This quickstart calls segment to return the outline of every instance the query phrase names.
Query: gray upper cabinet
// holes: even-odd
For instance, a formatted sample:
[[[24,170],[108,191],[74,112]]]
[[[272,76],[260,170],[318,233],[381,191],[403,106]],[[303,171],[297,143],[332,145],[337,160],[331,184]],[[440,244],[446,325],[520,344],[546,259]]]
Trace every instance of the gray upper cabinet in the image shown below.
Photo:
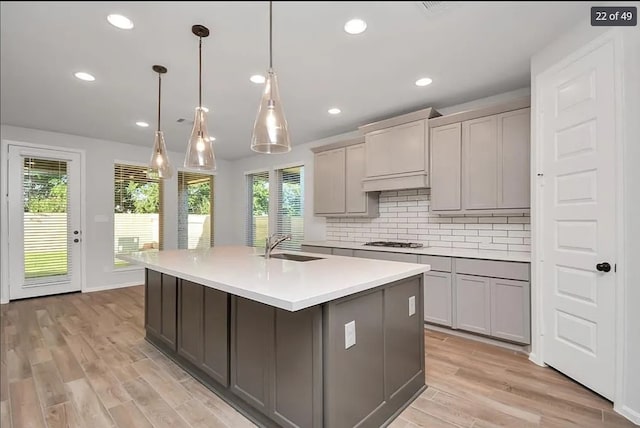
[[[315,153],[314,160],[314,214],[319,216],[362,217],[374,217],[378,215],[378,192],[365,193],[362,188],[362,181],[365,176],[365,145],[361,138],[338,143],[339,148],[334,145],[314,149]]]
[[[346,208],[346,187],[345,152],[344,147],[315,154],[314,161],[314,210],[315,214],[341,214],[345,212]]]
[[[527,98],[502,105],[479,110],[459,113],[430,120],[431,132],[431,211],[444,213],[474,213],[499,212],[507,210],[526,210],[530,208],[530,111]]]
[[[430,129],[431,131],[431,210],[461,210],[461,122]]]
[[[377,177],[394,174],[399,174],[424,171],[426,167],[425,120],[421,120],[373,132],[366,135],[367,152],[366,161],[366,169],[367,177]]]
[[[429,119],[441,115],[432,108],[428,108],[414,112],[366,125],[359,128],[365,136],[365,154],[366,175],[363,181],[363,187],[365,191],[378,191],[429,187],[429,132],[428,123]]]
[[[498,158],[499,162],[498,169],[498,208],[530,208],[530,108],[519,110],[501,114],[497,116],[498,142]]]
[[[463,170],[464,190],[463,195],[465,208],[470,210],[477,209],[488,209],[497,208],[497,125],[497,119],[494,115],[473,120],[462,123],[462,138]]]

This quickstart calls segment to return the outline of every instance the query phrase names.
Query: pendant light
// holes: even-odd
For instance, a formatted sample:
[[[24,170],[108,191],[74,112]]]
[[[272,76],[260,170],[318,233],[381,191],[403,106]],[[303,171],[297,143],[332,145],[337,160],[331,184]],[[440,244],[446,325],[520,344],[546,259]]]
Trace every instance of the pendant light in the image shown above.
[[[251,149],[256,152],[269,154],[290,152],[291,148],[290,138],[286,119],[280,97],[276,75],[273,69],[272,40],[272,1],[269,1],[269,68],[263,94],[260,103],[252,134]]]
[[[212,140],[208,133],[206,123],[206,113],[202,106],[202,38],[209,36],[209,29],[202,25],[193,25],[192,30],[193,34],[199,37],[199,93],[198,106],[195,110],[194,126],[189,141],[184,163],[185,168],[214,171],[216,168],[216,164],[212,144]]]
[[[153,151],[151,157],[147,172],[149,178],[158,179],[168,179],[172,177],[173,173],[173,168],[169,160],[167,152],[163,133],[160,126],[161,120],[161,76],[167,72],[167,68],[160,65],[155,65],[151,68],[158,74],[158,104],[157,127],[155,134]]]

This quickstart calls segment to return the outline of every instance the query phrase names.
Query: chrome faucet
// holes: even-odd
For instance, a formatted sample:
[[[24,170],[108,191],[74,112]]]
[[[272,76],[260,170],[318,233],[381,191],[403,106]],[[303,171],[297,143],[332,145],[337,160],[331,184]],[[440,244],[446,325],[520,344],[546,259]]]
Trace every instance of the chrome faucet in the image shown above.
[[[290,240],[292,238],[291,234],[284,235],[274,234],[266,238],[265,253],[265,259],[269,259],[271,256],[271,252],[282,242],[286,240]]]

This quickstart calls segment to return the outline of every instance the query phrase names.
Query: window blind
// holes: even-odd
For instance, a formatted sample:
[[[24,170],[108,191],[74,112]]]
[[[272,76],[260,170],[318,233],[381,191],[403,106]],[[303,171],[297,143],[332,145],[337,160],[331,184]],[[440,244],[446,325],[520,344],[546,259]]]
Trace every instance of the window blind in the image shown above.
[[[257,247],[265,247],[265,240],[269,235],[269,171],[264,171],[247,175],[248,201],[247,221],[246,230],[246,245]]]
[[[214,176],[205,174],[182,171],[178,171],[178,199],[179,203],[178,214],[178,248],[183,249],[210,248],[214,243]]]
[[[61,280],[65,280],[71,270],[69,223],[69,203],[67,191],[68,178],[66,161],[25,157],[23,161],[23,193],[24,215],[23,221],[24,229],[23,241],[24,247],[24,277],[26,285],[41,282],[45,278],[53,276]]]
[[[115,164],[114,169],[114,266],[119,267],[129,265],[126,261],[117,258],[117,254],[124,254],[138,251],[162,249],[163,232],[162,199],[162,181],[158,179],[152,179],[147,176],[147,167],[123,164]]]
[[[304,240],[304,224],[303,220],[304,216],[304,166],[297,166],[276,170],[277,184],[277,193],[278,201],[277,205],[276,230],[277,234],[292,234],[292,239],[281,243],[279,247],[283,249],[300,250],[302,241]]]

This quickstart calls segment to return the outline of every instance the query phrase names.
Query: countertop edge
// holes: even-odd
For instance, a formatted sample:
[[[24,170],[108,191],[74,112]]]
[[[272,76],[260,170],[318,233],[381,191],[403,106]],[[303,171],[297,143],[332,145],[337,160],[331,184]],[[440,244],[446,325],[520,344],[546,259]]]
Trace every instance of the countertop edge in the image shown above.
[[[377,251],[398,253],[439,256],[447,257],[466,258],[531,263],[531,253],[527,252],[518,252],[495,250],[460,249],[440,247],[406,248],[385,247],[371,246],[365,246],[361,243],[336,241],[304,241],[301,245],[349,249],[371,251]]]
[[[416,267],[404,272],[386,276],[382,278],[360,284],[344,289],[336,290],[332,292],[313,296],[300,300],[286,300],[251,291],[243,288],[214,281],[204,278],[192,275],[159,265],[142,261],[127,255],[118,255],[119,258],[149,269],[165,274],[190,281],[201,285],[281,309],[294,312],[325,303],[375,288],[390,283],[422,274],[430,270],[430,265],[426,264],[422,265],[416,265]]]

